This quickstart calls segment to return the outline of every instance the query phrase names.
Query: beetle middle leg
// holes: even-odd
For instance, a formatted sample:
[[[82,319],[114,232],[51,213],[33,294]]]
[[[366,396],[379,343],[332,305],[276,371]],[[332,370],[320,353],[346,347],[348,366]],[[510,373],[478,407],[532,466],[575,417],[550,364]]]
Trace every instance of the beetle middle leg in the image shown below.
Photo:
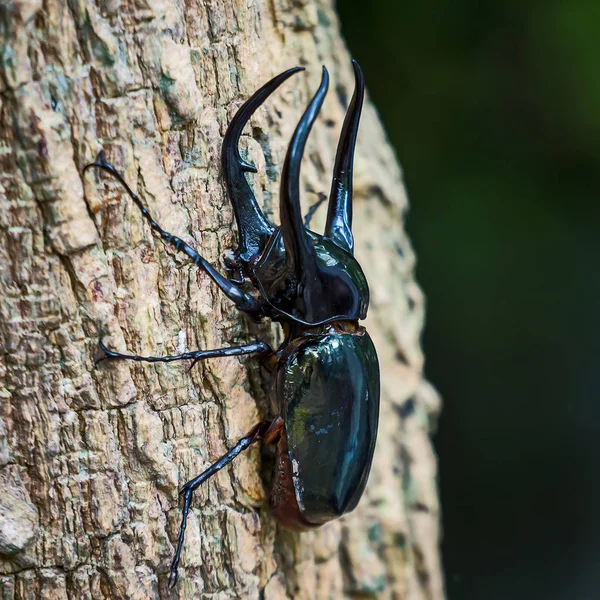
[[[180,530],[177,547],[171,566],[169,578],[169,587],[171,588],[176,584],[178,576],[177,571],[183,545],[189,510],[193,492],[204,482],[218,472],[252,444],[262,439],[271,442],[280,435],[283,420],[279,417],[273,420],[262,421],[256,425],[228,451],[199,475],[185,484],[179,492],[184,498],[184,503]]]
[[[193,360],[190,370],[200,360],[211,358],[235,356],[254,354],[273,354],[273,350],[267,343],[262,341],[248,344],[215,349],[191,351],[176,355],[171,355],[160,357],[132,355],[119,353],[108,349],[101,339],[99,345],[100,351],[95,359],[95,364],[108,359],[121,359],[152,363],[163,362],[173,362],[179,360]]]
[[[97,157],[96,161],[85,166],[83,171],[93,167],[106,171],[119,181],[138,208],[153,230],[157,232],[165,242],[173,246],[176,250],[184,253],[193,260],[195,264],[202,268],[239,309],[258,319],[265,315],[262,305],[252,296],[244,292],[220,273],[197,252],[181,239],[163,230],[153,218],[140,199],[133,191],[113,165],[106,160],[104,153],[100,152]]]

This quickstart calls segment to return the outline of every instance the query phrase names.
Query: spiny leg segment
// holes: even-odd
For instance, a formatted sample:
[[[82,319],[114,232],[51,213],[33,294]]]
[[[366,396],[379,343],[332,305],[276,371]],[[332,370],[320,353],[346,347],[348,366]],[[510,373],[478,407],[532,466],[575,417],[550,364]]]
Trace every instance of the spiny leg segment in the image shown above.
[[[163,362],[173,362],[179,360],[192,360],[191,370],[199,360],[210,358],[236,356],[251,354],[273,354],[273,350],[267,343],[262,341],[250,344],[216,349],[190,351],[182,354],[159,357],[124,354],[109,350],[105,345],[102,340],[99,340],[100,353],[95,360],[95,364],[108,359],[121,359],[152,363]]]
[[[260,319],[264,314],[263,306],[255,298],[241,290],[216,270],[212,265],[181,239],[163,230],[154,220],[139,198],[132,190],[113,165],[106,160],[104,152],[99,152],[95,162],[85,166],[84,171],[93,167],[106,171],[121,183],[152,229],[158,233],[164,241],[172,246],[178,251],[183,252],[208,274],[224,293],[233,301],[237,308],[251,315],[256,319]]]
[[[225,454],[212,464],[203,472],[195,478],[186,483],[180,490],[180,495],[184,495],[184,503],[180,530],[177,547],[171,566],[169,578],[169,587],[172,588],[176,584],[178,576],[177,570],[183,545],[189,510],[193,492],[204,482],[211,477],[228,464],[243,451],[253,444],[266,437],[275,437],[281,428],[281,419],[277,418],[271,421],[267,420],[263,421],[257,424],[243,437]]]

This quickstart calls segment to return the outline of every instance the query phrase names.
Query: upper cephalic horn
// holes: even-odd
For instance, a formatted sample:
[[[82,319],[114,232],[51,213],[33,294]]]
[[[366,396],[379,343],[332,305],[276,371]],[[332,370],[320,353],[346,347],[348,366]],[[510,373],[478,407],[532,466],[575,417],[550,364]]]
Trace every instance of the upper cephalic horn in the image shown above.
[[[323,67],[322,80],[320,86],[300,120],[289,145],[282,171],[281,180],[280,211],[281,230],[286,252],[288,263],[294,266],[296,273],[300,274],[305,269],[314,262],[314,251],[306,233],[302,219],[300,201],[300,167],[305,144],[313,124],[318,115],[328,89],[329,79],[327,69]]]
[[[240,157],[238,145],[242,130],[252,115],[257,109],[284,81],[297,72],[304,70],[304,67],[296,67],[286,71],[275,77],[253,94],[239,109],[230,124],[224,138],[222,152],[222,165],[239,232],[240,240],[239,255],[247,261],[251,256],[258,254],[266,239],[274,230],[273,226],[267,222],[244,175],[245,172],[256,173],[256,168]]]
[[[352,187],[354,152],[364,96],[364,80],[362,72],[357,62],[352,60],[355,76],[355,90],[344,120],[336,155],[325,230],[325,236],[330,238],[340,247],[352,253],[354,249],[354,241],[351,228],[352,224]]]

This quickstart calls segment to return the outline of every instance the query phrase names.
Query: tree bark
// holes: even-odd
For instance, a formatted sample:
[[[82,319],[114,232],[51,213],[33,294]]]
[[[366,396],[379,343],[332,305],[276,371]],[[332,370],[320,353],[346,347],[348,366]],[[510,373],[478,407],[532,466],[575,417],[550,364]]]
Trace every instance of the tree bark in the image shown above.
[[[255,361],[234,358],[205,361],[188,373],[187,364],[93,364],[99,331],[116,350],[158,355],[264,339],[276,344],[281,335],[275,326],[254,326],[244,319],[204,273],[157,240],[118,183],[81,169],[103,149],[165,229],[182,237],[220,267],[223,252],[235,245],[233,215],[220,172],[220,146],[227,124],[243,100],[275,74],[299,63],[308,69],[282,86],[253,117],[241,147],[259,173],[248,178],[269,219],[277,215],[278,179],[286,148],[299,116],[320,81],[320,64],[329,66],[332,90],[309,140],[301,174],[306,205],[327,191],[343,113],[353,88],[352,68],[330,0],[141,0],[132,3],[115,0],[19,0],[0,7],[3,72],[0,83],[0,345],[0,599],[59,598],[249,598],[282,599],[365,597],[440,600],[443,592],[438,553],[438,505],[435,482],[436,464],[428,434],[439,407],[438,395],[423,378],[419,340],[424,314],[423,296],[414,279],[414,254],[402,226],[407,204],[398,165],[372,105],[366,102],[357,149],[355,176],[355,252],[369,279],[372,297],[367,325],[378,350],[382,372],[382,402],[377,450],[367,491],[355,512],[312,533],[297,534],[279,528],[267,508],[269,454],[255,446],[200,489],[194,497],[177,589],[168,592],[167,579],[181,514],[177,488],[231,446],[265,411],[263,374]],[[315,216],[316,231],[324,224],[325,208]]]

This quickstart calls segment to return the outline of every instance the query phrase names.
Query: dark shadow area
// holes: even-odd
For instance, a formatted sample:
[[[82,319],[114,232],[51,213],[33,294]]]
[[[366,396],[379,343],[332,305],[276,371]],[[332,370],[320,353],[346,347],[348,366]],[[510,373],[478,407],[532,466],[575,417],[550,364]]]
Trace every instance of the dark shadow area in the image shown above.
[[[427,375],[443,394],[445,405],[435,442],[440,459],[440,486],[444,518],[443,556],[449,600],[584,600],[600,598],[600,535],[598,469],[600,458],[600,385],[597,373],[600,356],[600,122],[600,3],[593,1],[444,0],[414,3],[389,0],[338,0],[338,9],[349,48],[364,70],[368,88],[401,161],[411,202],[408,228],[419,259],[417,275],[429,301],[424,339]]]

